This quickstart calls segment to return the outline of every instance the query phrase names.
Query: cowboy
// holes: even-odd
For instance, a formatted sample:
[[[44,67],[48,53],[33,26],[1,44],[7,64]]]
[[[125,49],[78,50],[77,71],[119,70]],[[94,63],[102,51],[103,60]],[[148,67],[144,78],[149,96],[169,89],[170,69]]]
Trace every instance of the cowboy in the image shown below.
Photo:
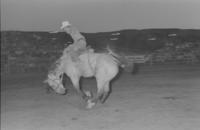
[[[76,62],[77,61],[79,60],[79,56],[87,50],[87,45],[85,37],[74,27],[67,21],[63,21],[65,22],[62,22],[62,27],[61,25],[60,29],[65,31],[66,33],[70,34],[73,40],[73,44],[71,44],[66,48],[64,49],[63,54],[63,55],[67,54],[71,54],[70,55],[72,59],[72,61]]]

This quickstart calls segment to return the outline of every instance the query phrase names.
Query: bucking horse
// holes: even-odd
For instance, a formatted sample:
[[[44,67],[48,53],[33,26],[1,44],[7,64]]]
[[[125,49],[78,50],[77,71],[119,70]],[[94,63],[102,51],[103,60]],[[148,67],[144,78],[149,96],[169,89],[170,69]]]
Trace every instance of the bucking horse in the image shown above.
[[[63,55],[54,63],[54,67],[48,72],[48,76],[46,80],[44,82],[48,84],[56,93],[60,94],[64,94],[66,93],[66,89],[62,83],[63,79],[63,75],[65,74],[71,79],[73,86],[77,91],[80,96],[85,100],[87,104],[86,108],[92,108],[99,101],[102,103],[104,103],[108,96],[110,91],[110,83],[113,78],[117,75],[119,71],[119,67],[124,67],[126,62],[125,62],[124,58],[123,58],[114,52],[109,48],[107,48],[107,52],[102,53],[98,53],[94,52],[90,49],[89,49],[85,52],[79,56],[80,61],[74,63],[69,55]],[[90,77],[95,77],[97,82],[97,93],[93,97],[90,91],[84,91],[80,88],[79,81],[81,77],[87,78]]]

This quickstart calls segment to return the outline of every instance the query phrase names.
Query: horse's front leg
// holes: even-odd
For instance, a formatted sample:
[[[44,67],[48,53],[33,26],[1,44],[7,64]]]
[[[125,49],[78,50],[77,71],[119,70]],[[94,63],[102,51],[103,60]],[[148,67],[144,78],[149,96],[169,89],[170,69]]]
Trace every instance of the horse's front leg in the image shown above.
[[[106,83],[104,80],[97,80],[97,93],[93,98],[88,100],[87,103],[88,103],[87,108],[89,109],[96,105],[97,102],[102,100],[102,99],[104,96],[104,87]]]
[[[87,95],[85,92],[84,93],[80,87],[79,80],[80,82],[80,77],[71,77],[71,80],[74,87],[79,95],[86,101],[90,98],[88,93]]]
[[[98,89],[97,92],[96,96],[95,96],[91,99],[87,100],[87,108],[90,109],[95,106],[98,101],[101,100],[102,96],[103,98],[103,89]]]

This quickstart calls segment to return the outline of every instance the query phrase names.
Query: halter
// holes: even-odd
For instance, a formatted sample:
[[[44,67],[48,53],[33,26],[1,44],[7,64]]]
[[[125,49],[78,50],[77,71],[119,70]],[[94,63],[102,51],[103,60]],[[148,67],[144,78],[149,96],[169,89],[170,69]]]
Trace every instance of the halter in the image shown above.
[[[52,81],[55,85],[54,89],[58,90],[57,89],[59,88],[60,82],[61,81],[63,80],[63,73],[57,78],[53,78],[49,76],[48,75],[48,80]],[[53,73],[52,75],[54,75],[56,77]],[[60,78],[60,76],[61,76],[61,77]],[[59,82],[58,83],[58,81],[59,81]]]

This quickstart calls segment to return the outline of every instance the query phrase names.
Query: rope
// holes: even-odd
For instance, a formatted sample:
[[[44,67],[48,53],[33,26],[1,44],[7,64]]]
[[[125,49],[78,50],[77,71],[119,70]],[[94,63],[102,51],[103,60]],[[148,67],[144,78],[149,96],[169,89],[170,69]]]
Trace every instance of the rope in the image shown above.
[[[90,67],[90,68],[95,75],[95,72],[92,66],[91,67],[90,56],[90,52],[86,52],[88,53],[88,63]],[[94,53],[93,52],[93,54],[94,54]]]

